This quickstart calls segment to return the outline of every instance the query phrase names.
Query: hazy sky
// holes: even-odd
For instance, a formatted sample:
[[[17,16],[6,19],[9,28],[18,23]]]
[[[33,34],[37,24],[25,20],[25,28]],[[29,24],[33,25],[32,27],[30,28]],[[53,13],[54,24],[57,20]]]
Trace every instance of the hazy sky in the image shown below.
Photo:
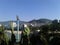
[[[60,19],[60,0],[0,0],[0,21],[5,21],[12,20],[16,20],[16,15],[18,15],[20,19],[20,20],[27,21],[34,19],[46,18],[49,19]]]

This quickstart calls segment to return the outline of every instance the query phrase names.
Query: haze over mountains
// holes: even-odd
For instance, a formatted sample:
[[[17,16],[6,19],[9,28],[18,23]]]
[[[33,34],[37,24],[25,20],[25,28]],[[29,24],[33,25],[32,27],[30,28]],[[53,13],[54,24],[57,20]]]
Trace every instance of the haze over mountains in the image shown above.
[[[53,20],[45,19],[38,19],[36,20],[32,20],[27,22],[23,21],[19,21],[20,26],[24,25],[22,24],[27,24],[28,25],[33,24],[35,26],[39,26],[51,23],[52,21]],[[5,22],[0,22],[0,24],[2,24],[8,27],[10,23],[10,21],[3,21]],[[17,21],[13,21],[13,22],[17,23]]]

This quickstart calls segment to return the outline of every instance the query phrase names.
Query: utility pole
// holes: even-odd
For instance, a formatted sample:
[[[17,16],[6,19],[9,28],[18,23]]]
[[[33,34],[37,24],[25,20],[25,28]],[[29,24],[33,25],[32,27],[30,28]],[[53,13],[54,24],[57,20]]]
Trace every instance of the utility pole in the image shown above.
[[[19,18],[20,17],[16,16],[17,20],[17,42],[21,41],[19,39]]]

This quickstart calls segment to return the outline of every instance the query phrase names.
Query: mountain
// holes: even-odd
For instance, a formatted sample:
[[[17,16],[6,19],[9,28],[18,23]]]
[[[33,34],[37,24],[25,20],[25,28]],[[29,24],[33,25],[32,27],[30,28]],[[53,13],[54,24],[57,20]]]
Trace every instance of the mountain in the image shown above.
[[[35,26],[39,26],[51,23],[52,21],[53,20],[45,19],[39,19],[37,20],[32,20],[28,22],[24,21],[19,21],[19,26],[22,27],[23,25],[24,24],[31,25],[31,24]],[[5,27],[9,28],[10,27],[10,23],[11,21],[3,21],[5,22],[0,22],[1,25],[2,23]],[[14,22],[17,24],[17,21],[12,21]]]
[[[0,22],[0,24],[6,25],[10,24],[11,21],[4,21],[6,22]],[[21,21],[19,21],[19,24],[23,24],[27,22]],[[12,21],[13,22],[17,23],[17,21]]]
[[[37,19],[39,20],[33,20],[28,22],[31,23],[35,23],[33,22],[38,23],[51,23],[52,21],[53,20],[45,19]]]
[[[39,19],[37,20],[33,20],[28,22],[32,24],[35,26],[39,26],[52,23],[52,20],[46,19]]]
[[[10,23],[11,21],[3,21],[5,22],[0,22],[0,26],[2,23],[7,29],[10,28]],[[26,23],[25,21],[19,21],[19,26],[22,27],[22,25]],[[12,22],[16,23],[17,26],[17,21],[13,21]]]

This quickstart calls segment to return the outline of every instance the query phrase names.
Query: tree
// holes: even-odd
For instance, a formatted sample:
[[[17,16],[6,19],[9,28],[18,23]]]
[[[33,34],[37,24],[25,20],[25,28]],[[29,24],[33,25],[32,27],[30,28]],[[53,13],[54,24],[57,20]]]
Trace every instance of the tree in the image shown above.
[[[44,25],[40,27],[42,32],[44,33],[48,32],[49,28],[49,25]]]
[[[4,25],[3,25],[1,26],[0,27],[0,38],[1,42],[4,42],[5,44],[2,43],[2,45],[8,45],[9,38],[7,36],[4,31]]]
[[[58,20],[56,19],[52,21],[53,24],[57,24],[58,22]]]
[[[10,22],[10,28],[12,29],[11,32],[11,45],[15,45],[14,44],[16,41],[15,34],[14,36],[14,31],[13,22]]]

